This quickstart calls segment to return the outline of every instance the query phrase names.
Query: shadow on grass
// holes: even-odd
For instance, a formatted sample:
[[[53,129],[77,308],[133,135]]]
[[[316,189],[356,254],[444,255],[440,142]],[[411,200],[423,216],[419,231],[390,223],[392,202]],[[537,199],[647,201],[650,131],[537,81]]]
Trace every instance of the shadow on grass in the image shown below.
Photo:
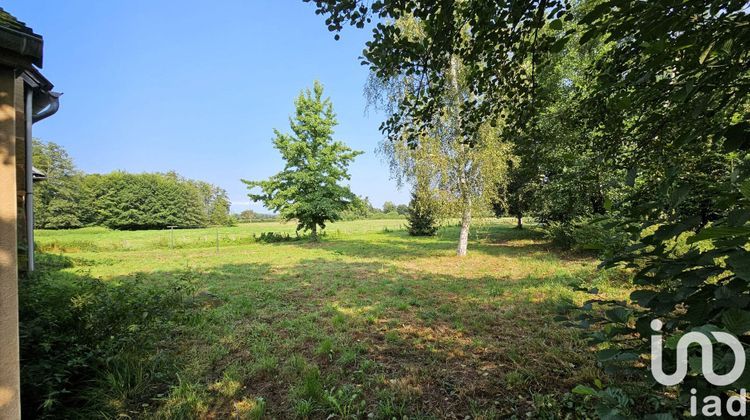
[[[383,232],[374,237],[361,238],[357,235],[346,237],[330,237],[318,243],[313,243],[305,241],[268,244],[279,248],[290,247],[313,247],[327,250],[336,255],[375,259],[400,260],[454,255],[458,241],[459,227],[442,227],[435,237],[412,237],[405,231],[389,231]],[[509,225],[480,226],[470,235],[469,254],[512,257],[533,257],[544,255],[564,260],[580,260],[591,256],[563,251],[553,246],[538,228],[516,229]]]
[[[236,296],[234,285],[212,285],[213,291],[227,303],[211,319],[230,321],[231,327],[212,321],[214,332],[201,331],[202,335],[216,338],[192,356],[210,355],[203,365],[204,375],[193,376],[211,388],[210,378],[222,378],[225,371],[234,371],[248,396],[265,398],[269,415],[284,417],[296,414],[288,409],[311,397],[321,417],[336,413],[324,397],[299,393],[306,377],[288,370],[289,363],[301,363],[320,372],[322,389],[353,389],[366,408],[361,414],[389,409],[381,405],[393,403],[410,415],[426,415],[442,418],[461,417],[482,412],[498,416],[536,412],[535,396],[562,393],[579,383],[599,378],[599,374],[576,331],[560,326],[551,319],[561,310],[567,310],[575,296],[571,289],[582,282],[573,275],[508,281],[493,276],[467,282],[456,276],[420,274],[414,277],[387,263],[349,262],[311,258],[285,270],[273,271],[265,278],[253,280],[242,277],[243,265],[219,266],[216,271],[238,273],[234,281],[244,284],[245,296]],[[248,304],[256,309],[251,316],[237,316]],[[224,401],[221,414],[231,414],[231,401]]]
[[[73,374],[63,388],[91,398],[85,403],[78,398],[62,399],[54,414],[62,417],[76,412],[84,403],[88,409],[116,415],[178,417],[214,417],[241,416],[261,405],[266,416],[282,418],[305,415],[315,418],[374,413],[377,418],[410,416],[453,417],[498,417],[550,411],[553,416],[564,412],[564,406],[540,406],[539,397],[558,396],[579,383],[588,383],[601,377],[577,332],[555,323],[552,318],[581,296],[571,290],[586,280],[568,272],[547,277],[529,276],[514,281],[498,273],[468,280],[461,276],[400,268],[394,261],[447,254],[454,249],[454,229],[447,228],[434,238],[412,238],[401,232],[390,232],[369,241],[344,238],[313,244],[289,243],[267,244],[284,252],[284,247],[318,247],[331,251],[331,258],[305,259],[290,267],[275,267],[268,264],[223,264],[196,271],[165,271],[133,273],[107,281],[113,286],[136,281],[150,285],[155,296],[173,280],[185,279],[191,286],[189,297],[169,303],[184,309],[179,316],[163,318],[169,329],[141,335],[118,350],[137,355],[152,370],[142,375],[134,374],[125,359],[101,360],[105,355],[93,354],[86,377]],[[472,243],[473,252],[514,257],[548,252],[547,248],[537,248],[538,233],[502,227],[489,230],[480,243]],[[55,282],[76,283],[67,260],[44,267]],[[33,361],[39,368],[28,373],[31,381],[56,369],[45,360]],[[73,297],[54,311],[70,310],[77,300]],[[370,258],[374,261],[347,261],[349,256]],[[165,360],[153,364],[153,351]],[[52,321],[41,328],[60,328]],[[114,324],[111,331],[129,331]],[[74,329],[65,334],[85,333]],[[67,363],[56,358],[52,364]]]

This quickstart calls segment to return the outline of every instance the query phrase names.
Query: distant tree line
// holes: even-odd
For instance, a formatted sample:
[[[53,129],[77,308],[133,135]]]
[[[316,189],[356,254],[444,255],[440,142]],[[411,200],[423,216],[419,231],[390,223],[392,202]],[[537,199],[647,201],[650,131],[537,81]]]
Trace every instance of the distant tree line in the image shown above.
[[[209,225],[230,225],[233,220],[229,215],[230,202],[225,190],[207,182],[187,179],[174,172],[134,174],[118,171],[107,174],[86,174],[76,169],[72,159],[62,147],[52,142],[45,142],[34,139],[34,166],[48,175],[46,180],[35,184],[35,228],[66,229],[88,226],[104,226],[114,229],[128,230],[164,228],[168,226],[185,227],[201,227]]]
[[[278,219],[278,215],[267,213],[259,213],[249,209],[248,209],[240,212],[241,213],[231,214],[234,220],[239,223],[256,222],[269,221],[273,221]]]
[[[377,219],[398,219],[407,218],[409,214],[409,206],[405,204],[396,204],[391,201],[386,201],[381,208],[374,207],[368,197],[364,197],[356,196],[345,210],[341,212],[341,220],[348,220]],[[247,209],[231,216],[237,223],[258,222],[271,221],[278,220],[278,214],[260,213]]]
[[[390,201],[384,202],[382,209],[376,208],[370,201],[368,197],[363,197],[357,196],[342,214],[342,220],[374,219],[386,219],[391,218],[396,219],[408,217],[408,206],[404,204],[397,205]]]

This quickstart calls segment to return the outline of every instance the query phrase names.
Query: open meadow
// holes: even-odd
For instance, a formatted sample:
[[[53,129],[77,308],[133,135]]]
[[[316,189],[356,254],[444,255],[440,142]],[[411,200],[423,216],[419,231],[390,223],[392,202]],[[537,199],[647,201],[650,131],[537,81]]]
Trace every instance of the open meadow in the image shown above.
[[[457,227],[443,227],[435,237],[410,237],[403,229],[403,220],[370,220],[333,223],[321,242],[298,241],[271,243],[254,242],[253,233],[294,231],[294,225],[269,222],[219,228],[219,249],[216,245],[216,229],[175,230],[173,245],[170,231],[110,231],[99,228],[64,231],[39,231],[37,238],[44,265],[41,282],[73,283],[88,277],[100,278],[109,289],[137,283],[156,295],[177,287],[186,292],[177,304],[165,297],[162,305],[183,305],[181,310],[148,323],[150,308],[124,321],[123,334],[139,334],[133,343],[113,347],[119,362],[88,367],[91,380],[66,401],[65,409],[86,413],[95,406],[97,415],[174,418],[291,418],[357,418],[361,417],[492,418],[519,415],[555,417],[585,409],[580,396],[569,392],[577,385],[607,381],[577,330],[555,321],[555,316],[591,296],[574,288],[598,288],[599,297],[625,299],[629,290],[609,273],[596,270],[598,261],[590,257],[556,251],[533,226],[523,230],[513,229],[512,221],[495,219],[478,224],[471,237],[468,257],[455,258]],[[103,302],[73,289],[70,300],[72,312]],[[107,313],[130,313],[114,300]],[[119,326],[103,334],[115,336]],[[133,299],[133,305],[143,305],[142,299]]]

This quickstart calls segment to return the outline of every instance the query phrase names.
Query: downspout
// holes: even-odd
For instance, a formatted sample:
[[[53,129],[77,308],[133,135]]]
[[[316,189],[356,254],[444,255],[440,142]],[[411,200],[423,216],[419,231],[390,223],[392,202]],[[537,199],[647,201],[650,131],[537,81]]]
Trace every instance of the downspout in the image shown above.
[[[25,203],[25,210],[27,234],[27,272],[33,272],[35,267],[34,260],[34,230],[33,207],[33,183],[32,126],[34,121],[33,116],[33,89],[27,86],[26,89],[25,108],[24,112],[25,122],[25,167],[26,183],[25,188],[26,192]]]
[[[45,107],[34,114],[33,101],[33,89],[28,86],[26,90],[25,111],[25,157],[26,187],[25,208],[27,235],[27,270],[29,273],[34,271],[35,267],[34,250],[34,220],[33,205],[34,201],[33,190],[33,148],[32,125],[56,113],[59,108],[59,98],[60,94],[55,92],[45,92],[48,102]]]

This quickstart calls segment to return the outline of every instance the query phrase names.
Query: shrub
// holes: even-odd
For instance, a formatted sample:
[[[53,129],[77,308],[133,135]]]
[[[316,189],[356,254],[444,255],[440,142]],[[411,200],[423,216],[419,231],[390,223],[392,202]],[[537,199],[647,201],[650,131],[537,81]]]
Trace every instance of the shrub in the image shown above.
[[[564,249],[573,249],[576,245],[573,233],[575,228],[573,224],[560,222],[549,222],[544,230],[547,237],[554,245]]]
[[[288,233],[272,232],[262,232],[259,236],[253,235],[256,242],[270,243],[283,242],[295,241],[299,241],[307,237],[307,236],[297,233],[293,236]],[[323,237],[323,234],[318,235]]]
[[[598,253],[600,257],[606,258],[615,255],[627,247],[631,242],[629,234],[608,219],[602,218],[581,218],[571,222],[550,222],[546,229],[547,236],[555,245],[565,249],[572,249],[578,251],[593,251]]]
[[[66,417],[64,410],[71,410],[81,414],[88,406],[100,412],[121,410],[127,404],[149,396],[160,376],[163,381],[167,364],[158,359],[164,354],[152,351],[161,340],[172,332],[171,326],[178,316],[188,309],[186,297],[192,293],[191,274],[187,273],[169,286],[146,284],[140,279],[120,282],[108,282],[53,269],[65,266],[57,259],[53,261],[45,255],[40,255],[40,269],[30,278],[20,282],[20,324],[22,387],[24,410],[31,417]],[[117,401],[117,395],[130,401]],[[110,384],[106,387],[96,386],[103,383]]]
[[[438,222],[434,200],[429,190],[430,189],[417,187],[412,193],[412,197],[409,205],[408,220],[408,230],[410,235],[415,236],[432,236],[436,234]]]

